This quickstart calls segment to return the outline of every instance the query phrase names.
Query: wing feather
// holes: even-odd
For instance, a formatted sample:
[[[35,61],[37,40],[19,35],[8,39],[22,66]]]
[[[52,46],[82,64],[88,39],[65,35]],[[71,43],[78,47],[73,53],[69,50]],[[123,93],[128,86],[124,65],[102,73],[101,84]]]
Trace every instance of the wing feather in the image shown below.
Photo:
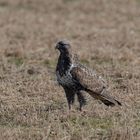
[[[74,79],[75,80],[86,89],[93,91],[95,93],[101,93],[101,92],[106,86],[106,84],[100,76],[99,76],[93,71],[89,69],[82,65],[78,65],[78,66],[72,68],[70,72],[72,76]]]

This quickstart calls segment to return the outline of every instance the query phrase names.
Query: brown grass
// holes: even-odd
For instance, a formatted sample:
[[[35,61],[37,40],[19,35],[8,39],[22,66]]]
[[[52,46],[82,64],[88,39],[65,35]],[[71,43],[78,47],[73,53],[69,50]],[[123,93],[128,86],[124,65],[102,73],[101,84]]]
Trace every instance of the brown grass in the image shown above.
[[[0,139],[7,140],[25,139],[42,140],[117,140],[140,140],[140,17],[140,0],[86,0],[0,0],[0,52]],[[62,88],[57,85],[54,73],[58,54],[54,49],[55,43],[62,39],[66,39],[72,42],[74,51],[79,55],[81,61],[92,68],[93,68],[105,78],[109,84],[112,95],[121,101],[124,106],[120,107],[108,108],[88,96],[88,103],[85,107],[86,113],[81,113],[76,110],[72,112],[68,116],[67,109],[67,103]]]

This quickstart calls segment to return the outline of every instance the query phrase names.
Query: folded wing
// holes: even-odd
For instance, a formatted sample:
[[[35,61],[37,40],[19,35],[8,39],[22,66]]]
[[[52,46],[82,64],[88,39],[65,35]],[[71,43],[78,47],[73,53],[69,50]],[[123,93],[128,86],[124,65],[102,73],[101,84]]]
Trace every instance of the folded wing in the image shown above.
[[[117,104],[121,105],[121,103],[109,95],[107,90],[107,86],[104,80],[93,71],[82,65],[78,65],[74,67],[73,67],[70,72],[74,80],[83,87],[85,91],[87,91],[90,95],[96,99],[101,100],[105,105],[109,106],[113,106]]]

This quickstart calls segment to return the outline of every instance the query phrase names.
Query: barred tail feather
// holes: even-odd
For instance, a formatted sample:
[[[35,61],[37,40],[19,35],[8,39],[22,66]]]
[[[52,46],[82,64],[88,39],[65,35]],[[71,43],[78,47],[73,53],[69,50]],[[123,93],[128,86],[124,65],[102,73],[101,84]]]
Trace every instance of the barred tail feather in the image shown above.
[[[110,106],[120,105],[121,107],[121,103],[120,102],[109,95],[105,93],[101,94],[100,100],[105,104],[105,105]]]
[[[121,107],[122,104],[120,102],[109,95],[108,95],[106,90],[104,91],[100,94],[98,94],[88,90],[88,93],[93,97],[96,99],[101,100],[104,104],[108,106],[112,106],[112,107],[116,105],[120,105]]]

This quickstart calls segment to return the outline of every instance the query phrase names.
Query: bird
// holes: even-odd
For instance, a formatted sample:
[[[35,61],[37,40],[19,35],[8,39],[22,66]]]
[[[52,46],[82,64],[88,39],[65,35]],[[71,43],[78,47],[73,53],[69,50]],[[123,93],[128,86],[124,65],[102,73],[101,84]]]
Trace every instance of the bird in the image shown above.
[[[80,62],[78,58],[77,54],[76,54],[72,52],[72,48],[69,42],[67,41],[61,40],[56,43],[55,48],[56,49],[59,51],[59,56],[58,61],[56,67],[56,76],[58,84],[63,87],[66,97],[68,105],[70,111],[75,100],[75,97],[76,95],[79,103],[79,110],[82,111],[82,107],[86,104],[86,99],[84,94],[87,94],[84,92],[86,92],[96,99],[99,100],[107,106],[111,106],[112,107],[116,105],[122,105],[120,101],[116,100],[115,98],[110,95],[109,96],[108,86],[103,78],[97,74],[95,70],[93,70],[82,64]]]

